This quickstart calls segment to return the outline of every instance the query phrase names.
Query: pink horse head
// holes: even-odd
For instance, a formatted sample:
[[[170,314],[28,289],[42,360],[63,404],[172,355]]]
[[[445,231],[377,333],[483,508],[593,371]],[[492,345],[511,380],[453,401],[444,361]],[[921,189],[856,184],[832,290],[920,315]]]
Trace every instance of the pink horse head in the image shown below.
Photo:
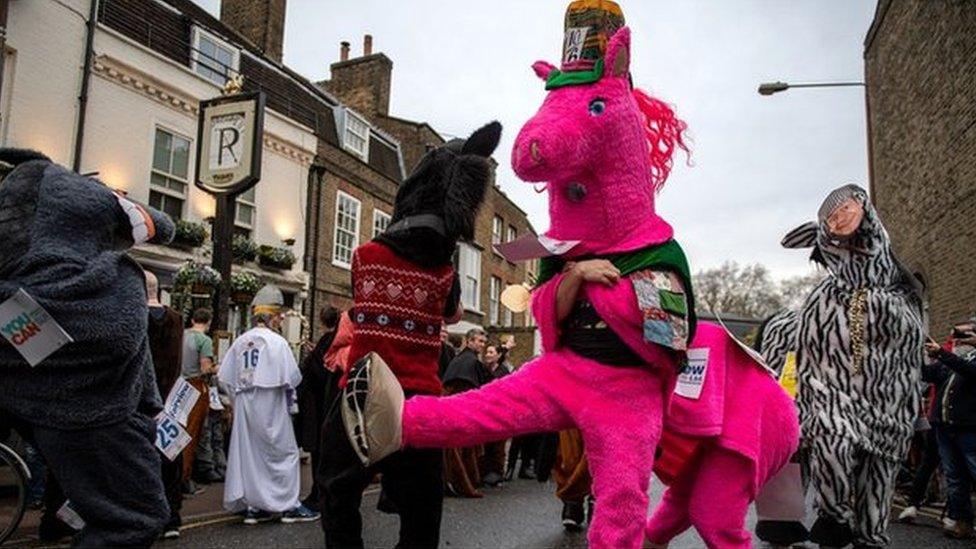
[[[515,142],[512,155],[513,169],[520,178],[530,182],[547,182],[551,225],[547,236],[560,240],[578,240],[582,243],[573,250],[572,255],[631,251],[669,240],[673,233],[671,227],[655,214],[655,194],[663,185],[670,171],[675,146],[686,149],[682,139],[685,124],[677,119],[669,106],[632,87],[629,74],[630,30],[626,26],[615,33],[607,46],[603,76],[593,84],[564,86],[551,90],[536,115],[525,124]],[[532,66],[539,78],[546,80],[557,68],[540,60]]]

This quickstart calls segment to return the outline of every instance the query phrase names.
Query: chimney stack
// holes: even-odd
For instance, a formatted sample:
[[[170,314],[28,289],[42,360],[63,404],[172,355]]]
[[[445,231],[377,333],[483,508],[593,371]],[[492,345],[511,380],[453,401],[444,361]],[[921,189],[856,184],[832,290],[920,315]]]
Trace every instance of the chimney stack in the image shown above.
[[[368,56],[372,54],[373,42],[373,36],[367,33],[364,37],[364,46],[363,51],[364,49],[363,55]]]
[[[349,59],[350,45],[349,41],[341,41],[340,44],[340,62],[346,61]]]
[[[278,62],[282,60],[286,5],[287,0],[221,0],[220,20],[241,34],[268,57]]]

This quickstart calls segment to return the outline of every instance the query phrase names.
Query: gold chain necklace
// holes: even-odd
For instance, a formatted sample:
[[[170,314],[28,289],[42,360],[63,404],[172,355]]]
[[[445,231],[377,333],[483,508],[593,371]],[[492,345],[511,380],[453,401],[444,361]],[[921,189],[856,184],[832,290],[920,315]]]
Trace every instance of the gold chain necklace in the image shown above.
[[[867,307],[867,303],[868,289],[861,288],[854,291],[851,298],[848,315],[850,332],[853,369],[854,375],[858,375],[862,372],[865,355],[865,318]]]

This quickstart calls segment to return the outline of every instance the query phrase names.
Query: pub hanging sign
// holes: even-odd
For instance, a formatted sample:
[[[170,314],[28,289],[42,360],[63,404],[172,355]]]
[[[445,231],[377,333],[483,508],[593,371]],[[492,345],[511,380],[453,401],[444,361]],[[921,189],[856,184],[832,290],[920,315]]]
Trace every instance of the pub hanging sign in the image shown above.
[[[263,128],[265,100],[263,92],[250,92],[210,99],[200,102],[196,162],[196,185],[210,194],[239,194],[254,186],[261,178]]]

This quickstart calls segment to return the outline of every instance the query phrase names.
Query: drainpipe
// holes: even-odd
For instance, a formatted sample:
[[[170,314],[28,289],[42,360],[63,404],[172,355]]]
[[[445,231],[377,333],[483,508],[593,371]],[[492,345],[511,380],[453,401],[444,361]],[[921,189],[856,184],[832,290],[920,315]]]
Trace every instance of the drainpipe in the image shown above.
[[[0,90],[3,90],[3,83],[4,67],[6,56],[6,43],[8,20],[9,0],[0,0]]]
[[[305,242],[306,268],[311,278],[309,296],[305,303],[307,308],[305,314],[309,324],[308,339],[314,341],[316,324],[318,320],[316,293],[319,258],[319,239],[321,192],[321,183],[324,176],[324,168],[314,163],[310,167],[307,181],[306,228]]]
[[[79,109],[77,121],[72,169],[76,172],[80,171],[88,99],[90,82],[91,68],[93,60],[93,44],[97,20],[98,0],[91,0],[89,17],[86,23],[87,30],[82,79],[78,101]]]

